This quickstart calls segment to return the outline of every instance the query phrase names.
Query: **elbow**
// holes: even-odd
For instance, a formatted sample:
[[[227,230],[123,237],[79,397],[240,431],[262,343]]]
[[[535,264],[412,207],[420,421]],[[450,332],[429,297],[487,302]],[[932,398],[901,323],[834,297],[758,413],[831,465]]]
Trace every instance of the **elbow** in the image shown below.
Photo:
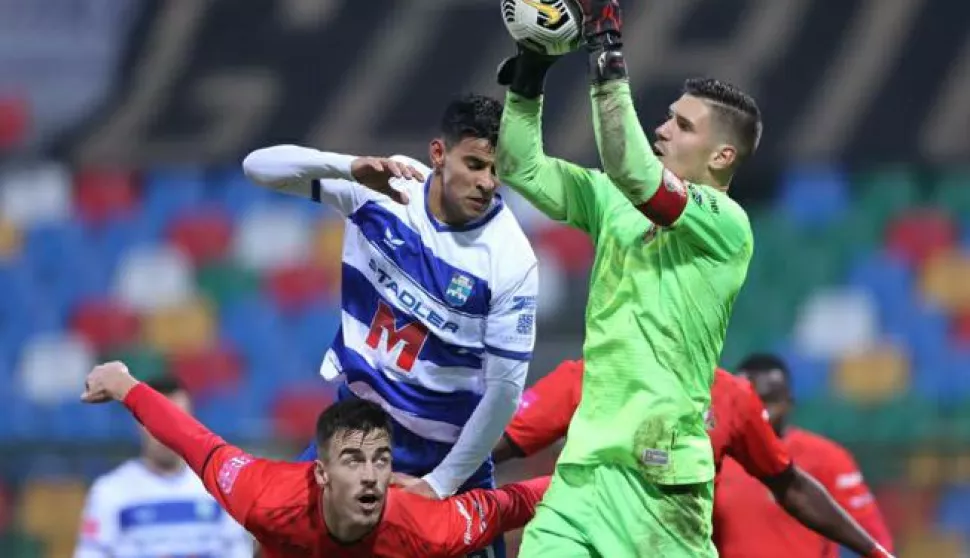
[[[242,162],[242,168],[245,175],[249,180],[258,185],[272,189],[276,189],[282,187],[285,181],[273,169],[279,165],[280,151],[284,146],[274,146],[254,150],[245,157]]]

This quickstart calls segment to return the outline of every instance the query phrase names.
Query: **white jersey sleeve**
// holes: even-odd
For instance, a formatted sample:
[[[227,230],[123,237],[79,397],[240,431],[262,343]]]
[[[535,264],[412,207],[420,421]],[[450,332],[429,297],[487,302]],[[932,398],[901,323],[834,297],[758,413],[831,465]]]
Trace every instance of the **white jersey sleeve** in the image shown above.
[[[113,548],[118,533],[117,516],[117,505],[104,482],[99,480],[93,484],[88,494],[82,516],[80,531],[73,558],[106,558],[114,555]]]
[[[378,194],[354,181],[351,172],[351,165],[356,156],[325,152],[295,145],[279,145],[256,150],[246,156],[242,165],[246,176],[255,183],[277,191],[307,198],[332,206],[346,218],[364,203]]]

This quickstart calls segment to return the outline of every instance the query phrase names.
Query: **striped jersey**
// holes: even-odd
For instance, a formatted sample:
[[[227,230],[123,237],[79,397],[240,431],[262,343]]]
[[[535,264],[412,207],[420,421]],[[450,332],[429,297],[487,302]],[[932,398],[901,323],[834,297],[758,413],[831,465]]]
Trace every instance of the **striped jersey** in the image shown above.
[[[336,208],[346,217],[342,256],[341,327],[319,370],[329,380],[343,373],[349,389],[358,396],[376,402],[413,433],[433,441],[454,443],[484,393],[484,359],[499,358],[526,364],[530,360],[535,338],[536,301],[538,282],[536,257],[518,222],[497,194],[485,215],[461,228],[440,223],[431,213],[426,201],[432,170],[412,159],[395,155],[394,159],[410,164],[430,178],[425,183],[402,179],[391,182],[394,187],[407,191],[411,202],[405,206],[352,182],[340,180],[314,181],[311,196]]]
[[[187,467],[172,476],[161,476],[151,471],[139,460],[131,460],[96,480],[89,493],[84,510],[79,540],[74,558],[167,558],[172,557],[215,558],[251,558],[253,554],[252,538],[207,492],[199,478]]]

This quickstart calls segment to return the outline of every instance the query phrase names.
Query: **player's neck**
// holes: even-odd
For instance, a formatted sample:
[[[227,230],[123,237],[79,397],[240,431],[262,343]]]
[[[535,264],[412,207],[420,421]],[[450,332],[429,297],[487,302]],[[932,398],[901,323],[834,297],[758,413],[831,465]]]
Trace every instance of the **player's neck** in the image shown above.
[[[328,499],[324,493],[321,498],[321,514],[329,535],[333,539],[337,542],[344,545],[349,545],[357,542],[368,536],[377,526],[379,522],[372,524],[364,524],[356,523],[343,516],[334,504]]]
[[[441,223],[451,226],[459,226],[464,224],[451,218],[446,214],[444,200],[443,189],[444,191],[443,176],[439,171],[432,175],[430,184],[428,190],[426,202],[429,210],[432,216]]]
[[[144,456],[140,459],[144,467],[154,474],[161,477],[166,477],[175,476],[181,473],[187,465],[181,460],[170,463],[161,463]]]

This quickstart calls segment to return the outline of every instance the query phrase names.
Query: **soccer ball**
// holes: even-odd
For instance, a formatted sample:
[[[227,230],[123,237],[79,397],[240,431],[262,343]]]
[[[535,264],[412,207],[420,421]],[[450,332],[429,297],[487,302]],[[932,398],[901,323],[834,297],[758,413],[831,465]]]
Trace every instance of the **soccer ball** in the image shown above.
[[[580,44],[580,32],[579,28],[582,18],[581,10],[570,0],[501,0],[503,20],[511,36],[522,45],[541,54],[552,55],[562,55],[577,49]]]

